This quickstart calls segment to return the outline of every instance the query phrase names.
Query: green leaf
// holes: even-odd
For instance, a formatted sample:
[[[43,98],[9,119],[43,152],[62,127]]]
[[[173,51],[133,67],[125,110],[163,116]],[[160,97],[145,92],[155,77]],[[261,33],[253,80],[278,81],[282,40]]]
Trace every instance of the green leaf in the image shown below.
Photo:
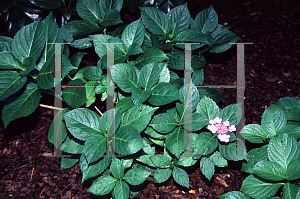
[[[208,180],[210,181],[214,173],[215,169],[214,170],[214,165],[212,161],[209,160],[211,159],[204,157],[202,157],[200,163],[200,169],[201,171]]]
[[[129,197],[129,188],[128,184],[123,181],[119,181],[117,182],[112,194],[116,197],[114,198],[123,199],[128,199]]]
[[[282,126],[284,127],[280,128],[277,134],[279,134],[286,133],[292,136],[296,139],[298,139],[300,136],[300,127],[296,125],[285,125],[287,126]]]
[[[130,56],[137,55],[143,53],[143,50],[142,49],[138,44],[134,43],[130,46],[129,47],[127,51],[127,55]]]
[[[232,192],[228,192],[222,195],[219,195],[220,199],[238,199],[236,198],[241,199],[251,199],[243,193],[238,191],[230,191]]]
[[[157,106],[156,108],[144,105],[139,106],[141,107],[137,107],[135,106],[126,111],[122,116],[122,118],[121,127],[126,126],[132,127],[136,129],[139,132],[143,131],[149,123],[154,112],[159,108]]]
[[[169,113],[163,113],[156,115],[152,120],[150,124],[150,126],[151,126],[157,131],[164,134],[168,133],[174,130],[174,128],[179,124],[175,121],[177,120]]]
[[[23,62],[23,66],[25,69],[25,71],[21,71],[20,73],[23,77],[24,76],[28,74],[33,70],[36,68],[36,64],[34,60],[30,57],[26,57],[28,58],[25,58]]]
[[[101,158],[100,157],[100,161],[97,161],[96,164],[94,164],[88,165],[88,164],[84,155],[83,153],[80,159],[80,167],[82,174],[82,183],[86,180],[90,178],[94,177],[102,173],[108,167],[111,162],[111,157],[105,156]]]
[[[99,69],[95,66],[88,66],[90,67],[86,67],[86,69],[83,74],[83,77],[88,80],[91,81],[97,81],[101,80],[102,70],[100,70],[101,72],[99,73]]]
[[[91,35],[89,36],[93,41],[95,47],[95,51],[101,59],[102,57],[103,59],[103,56],[107,54],[107,45],[104,43],[108,43],[108,40],[112,38],[113,38],[113,37],[109,35],[97,34],[95,35]]]
[[[220,111],[218,116],[222,119],[222,122],[229,121],[230,123],[230,125],[234,125],[236,126],[239,122],[241,118],[242,111],[241,106],[241,104],[232,104],[227,106]]]
[[[172,164],[171,160],[166,156],[162,154],[156,154],[158,155],[151,156],[150,159],[156,167],[163,169],[165,169],[171,166]]]
[[[177,31],[175,32],[180,32],[184,30],[189,28],[190,24],[190,15],[189,11],[187,7],[187,3],[183,5],[181,5],[179,6],[174,8],[167,14],[171,23],[172,24],[177,23]]]
[[[100,24],[103,26],[111,26],[116,25],[120,23],[123,23],[120,16],[120,12],[119,11],[115,9],[112,9],[108,11],[105,15],[103,19],[103,22]]]
[[[189,188],[189,179],[188,175],[184,170],[180,168],[175,166],[173,169],[172,174],[173,177],[176,182],[182,186]]]
[[[98,27],[100,26],[96,23],[92,21],[84,20],[75,20],[69,22],[63,26],[62,27],[61,29],[63,37],[66,42],[71,43],[75,38],[75,41],[77,37],[79,38],[85,35],[89,35],[90,33],[97,32],[103,30],[103,27]]]
[[[95,195],[105,195],[109,193],[113,190],[115,186],[118,181],[118,180],[110,176],[104,175],[106,176],[102,176],[96,179],[87,191]]]
[[[25,84],[27,80],[27,76],[23,77],[19,75],[21,74],[15,71],[10,71],[6,70],[8,71],[0,71],[1,78],[0,83],[1,81],[0,88],[0,101],[10,96],[20,90]]]
[[[113,158],[111,163],[110,170],[113,176],[117,179],[122,179],[124,175],[124,170],[122,162],[118,159],[117,158]]]
[[[69,158],[63,157],[61,161],[61,169],[68,169],[72,167],[77,163],[79,159],[77,158]]]
[[[256,176],[251,175],[247,177],[244,179],[241,189],[239,190],[243,192],[248,196],[249,196],[253,198],[261,198],[261,199],[265,198],[269,198],[275,195],[280,187],[285,183],[273,183],[264,181],[261,179],[254,177]]]
[[[185,145],[184,135],[184,131],[183,129],[178,127],[179,128],[175,128],[171,133],[167,135],[165,142],[166,142],[167,148],[171,153],[177,156],[178,156],[184,151]]]
[[[198,113],[193,113],[189,114],[185,114],[183,119],[183,116],[180,121],[182,123],[184,128],[188,131],[197,131],[204,127],[208,124],[208,122],[202,114]]]
[[[84,104],[85,104],[86,100],[86,95],[85,88],[83,87],[79,87],[75,88],[64,88],[62,92],[62,96],[65,102],[70,106],[74,108],[78,108]],[[76,79],[71,81],[66,85],[71,86],[83,86],[84,83],[79,79]]]
[[[135,88],[139,88],[137,76],[135,68],[131,65],[129,64],[123,63],[121,64],[116,64],[114,69],[115,81],[118,86],[122,91],[131,93]]]
[[[151,32],[156,35],[163,35],[168,33],[170,26],[170,21],[167,15],[158,9],[157,8],[149,7],[140,7],[141,13],[141,17],[147,29]]]
[[[100,8],[99,4],[98,4],[97,0],[78,0],[76,5],[76,9],[79,16],[84,19],[86,20],[93,21],[101,22],[103,21],[101,17]]]
[[[216,102],[217,105],[220,101],[221,101],[223,96],[222,95],[219,91],[212,88],[198,88],[200,98],[203,98],[203,96],[206,96],[210,98]]]
[[[21,95],[21,96],[8,104],[5,104],[2,113],[2,118],[5,128],[6,128],[9,123],[14,120],[23,117],[25,117],[33,113],[38,106],[39,104],[41,94],[36,84],[32,83],[28,83],[25,90]]]
[[[59,8],[63,6],[62,3],[62,1],[60,0],[44,1],[46,0],[30,0],[28,1],[38,7],[45,9],[49,9],[53,10]]]
[[[123,1],[121,0],[102,0],[98,2],[100,3],[99,4],[101,9],[102,15],[106,15],[104,14],[108,12],[108,11],[112,9],[117,9],[115,10],[121,11],[122,5],[123,5]]]
[[[134,185],[139,185],[143,183],[150,174],[150,172],[140,168],[133,168],[129,170],[128,170],[125,175],[123,179],[127,181],[129,184]]]
[[[63,151],[63,152],[75,154],[82,154],[82,153],[84,149],[84,145],[79,143],[80,142],[73,140],[75,139],[70,139],[70,140],[67,145]]]
[[[39,87],[46,90],[54,87],[54,63],[55,47],[54,43],[62,43],[63,41],[61,31],[58,26],[56,22],[52,19],[52,14],[49,14],[42,22],[43,27],[46,33],[46,37],[45,39],[47,44],[45,45],[45,49],[43,53],[40,61],[37,67],[37,69],[41,72],[39,72],[37,80]],[[62,56],[62,75],[66,75],[64,73],[65,67],[64,56]]]
[[[299,100],[296,99],[292,97],[284,97],[282,98],[281,98],[277,101],[276,101],[275,105],[278,105],[283,111],[286,114],[287,120],[291,120],[300,121],[300,116],[299,112],[300,112]]]
[[[12,52],[11,46],[13,41],[13,39],[9,37],[4,36],[0,36],[0,52],[6,51],[11,52]]]
[[[205,132],[201,132],[197,137],[195,141],[195,146],[193,154],[193,156],[197,156],[208,155],[215,151],[218,145],[218,141],[217,138],[213,138],[215,137],[211,134],[213,133]]]
[[[293,160],[288,164],[286,174],[286,179],[290,181],[293,180],[299,179],[300,177],[300,168],[299,161],[300,159],[298,158],[294,160]]]
[[[169,169],[161,169],[157,168],[155,171],[154,178],[154,183],[160,183],[164,182],[169,179],[172,173],[172,170],[168,168]]]
[[[174,42],[179,43],[187,42],[190,43],[201,43],[199,44],[195,44],[191,45],[191,49],[194,50],[202,47],[205,45],[206,45],[210,46],[214,44],[212,42],[207,35],[201,32],[195,30],[189,29],[188,29],[181,32],[180,31],[173,40]],[[185,49],[185,45],[181,44],[174,45],[181,49]]]
[[[286,172],[286,168],[285,168],[278,163],[274,162],[266,161],[262,160],[264,161],[261,161],[256,164],[255,165],[253,169],[253,173],[264,179],[274,181],[280,181],[285,179]]]
[[[196,112],[200,113],[201,114],[206,117],[208,121],[215,119],[218,114],[220,110],[216,103],[211,99],[205,96],[200,100],[200,101],[197,106]]]
[[[130,155],[137,152],[138,151],[144,146],[143,143],[143,141],[138,131],[135,129],[131,127],[128,126],[122,127],[116,132],[114,139],[115,141],[115,152],[121,155]]]
[[[195,55],[192,55],[192,68],[196,70],[197,69],[203,68],[206,64],[206,61],[204,56],[203,55],[199,56]]]
[[[211,5],[209,8],[205,9],[198,13],[195,19],[195,29],[204,33],[207,32],[212,32],[217,27],[218,23],[218,16],[216,12],[215,11]]]
[[[185,68],[185,56],[184,51],[177,49],[172,50],[169,54],[168,52],[167,56],[169,57],[169,65],[168,65],[170,69],[179,70],[184,70]]]
[[[261,119],[261,125],[266,129],[269,134],[275,136],[279,130],[281,128],[287,124],[287,120],[285,115],[283,111],[277,105],[271,104],[264,112]]]
[[[164,52],[160,49],[156,48],[154,49],[150,49],[146,51],[145,52],[145,53],[139,56],[134,63],[135,66],[139,69],[148,64],[154,62],[159,62],[163,61],[168,58]]]
[[[203,85],[204,81],[204,69],[199,69],[201,70],[194,70],[192,74],[192,79],[194,84],[197,85]]]
[[[120,109],[120,113],[122,113],[129,109],[130,108],[134,106],[134,105],[131,98],[129,97],[125,97],[127,98],[124,98],[117,102],[116,108],[119,108]]]
[[[82,140],[86,140],[91,136],[94,134],[98,134],[102,135],[105,133],[100,131],[100,119],[98,115],[94,112],[90,110],[86,109],[80,109],[75,109],[64,114],[65,122],[66,120],[66,125],[68,129],[75,138]]]
[[[84,153],[86,157],[87,163],[88,164],[89,164],[96,161],[102,157],[105,153],[106,149],[106,137],[102,136],[104,135],[94,134],[86,139],[84,146]]]
[[[300,187],[296,185],[289,182],[287,182],[283,187],[282,191],[283,195],[282,194],[282,199],[293,199],[297,198],[297,194],[299,190]]]
[[[240,133],[245,139],[252,143],[263,143],[268,142],[266,141],[275,135],[269,133],[263,126],[256,124],[247,124]]]
[[[169,83],[170,81],[170,72],[168,68],[166,63],[162,63],[158,64],[158,65],[160,69],[160,73],[159,82],[164,82]]]
[[[144,131],[146,134],[153,138],[159,139],[163,139],[166,138],[166,135],[161,134],[156,131],[152,128],[151,127],[147,127]]]
[[[224,167],[228,166],[228,164],[227,160],[222,157],[219,151],[215,151],[209,158],[209,159],[215,166],[220,167]]]
[[[170,83],[160,82],[153,88],[151,97],[149,98],[148,102],[154,106],[160,106],[168,104],[178,99],[178,91],[176,87]]]
[[[61,136],[61,141],[64,141],[66,139],[67,135],[67,130],[65,124],[62,120],[62,118],[61,114],[63,114],[67,112],[68,110],[69,109],[65,108],[61,110],[55,115],[55,116],[52,122],[48,132],[48,139],[50,143],[55,144],[54,141],[54,136],[55,134],[59,136]],[[58,148],[59,146],[54,145]]]
[[[82,60],[83,56],[87,54],[86,52],[77,52],[75,53],[74,53],[70,59],[71,65],[75,67],[77,70],[78,68],[79,67]],[[90,39],[89,37],[88,39]]]
[[[140,105],[148,99],[151,95],[151,90],[149,89],[145,90],[136,88],[132,92],[132,100],[135,105],[138,106]]]
[[[185,167],[189,167],[194,165],[197,161],[197,160],[193,158],[191,153],[189,152],[191,151],[185,151],[180,157],[177,163],[177,165],[183,166]]]
[[[220,53],[224,52],[233,46],[234,45],[229,43],[234,43],[241,39],[235,34],[227,29],[228,28],[218,24],[217,28],[211,34],[211,35],[215,41],[215,43],[209,51],[211,53]]]
[[[239,144],[243,146],[245,146],[244,145],[243,141],[238,138],[237,142],[230,142],[227,144],[223,144],[219,143],[219,150],[221,154],[225,159],[230,160],[236,161],[245,159],[246,161],[246,157],[240,156],[238,156],[237,148]],[[240,143],[237,143],[238,142]]]
[[[22,62],[23,62],[24,59],[28,57],[32,57],[34,60],[36,62],[40,55],[43,49],[46,39],[45,37],[46,33],[43,26],[40,21],[37,21],[25,26],[18,32],[16,34],[12,43],[12,52],[14,56]]]
[[[141,68],[138,78],[139,85],[141,85],[141,87],[146,89],[147,88],[152,88],[157,82],[159,78],[159,68],[157,63],[155,62],[154,62],[146,65]]]
[[[128,47],[132,45],[134,43],[138,44],[140,46],[142,45],[144,40],[145,28],[141,20],[140,19],[133,22],[126,27],[123,32],[121,38],[124,44]]]
[[[14,69],[25,70],[23,66],[21,64],[10,52],[4,51],[5,52],[0,52],[0,68],[3,69]]]
[[[268,156],[270,160],[271,161],[279,163],[282,167],[287,168],[290,162],[300,157],[300,147],[296,139],[289,135],[284,133],[270,139],[268,149]]]
[[[86,101],[85,106],[88,107],[95,102],[96,98],[95,96],[95,92],[94,85],[97,83],[95,82],[91,81],[89,82],[85,85],[86,97]]]

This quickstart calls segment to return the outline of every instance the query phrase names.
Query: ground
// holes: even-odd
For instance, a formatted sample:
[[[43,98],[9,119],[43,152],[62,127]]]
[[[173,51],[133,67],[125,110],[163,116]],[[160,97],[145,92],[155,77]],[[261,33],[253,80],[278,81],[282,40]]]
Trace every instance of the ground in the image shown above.
[[[245,0],[241,1],[225,0],[216,0],[212,1],[204,0],[194,0],[187,3],[193,17],[201,10],[208,7],[212,4],[219,17],[219,24],[225,24],[241,38],[243,42],[254,43],[245,45],[245,124],[256,123],[260,124],[261,117],[266,107],[275,102],[280,98],[285,96],[296,97],[300,94],[299,84],[300,80],[300,38],[299,19],[300,4],[291,0]],[[0,138],[0,198],[100,198],[86,192],[92,181],[81,184],[81,175],[79,165],[67,170],[60,170],[60,164],[61,158],[47,158],[41,155],[46,152],[53,152],[53,148],[49,147],[47,139],[47,133],[53,118],[53,110],[39,107],[35,113],[28,117],[14,121],[4,131],[2,124]],[[209,183],[202,174],[197,165],[189,171],[190,190],[195,190],[195,195],[174,184],[172,179],[159,186],[154,184],[149,177],[144,185],[146,187],[135,198],[151,199],[156,198],[219,198],[218,195],[235,190],[239,190],[243,181],[247,174],[240,171],[241,162],[233,162],[227,167],[218,169]],[[236,48],[232,47],[228,52],[215,56],[208,56],[205,68],[205,82],[211,85],[232,85],[236,80]],[[220,89],[224,97],[220,104],[221,108],[236,102],[236,89]],[[82,64],[89,64],[91,57],[86,57]],[[51,100],[43,98],[42,103],[51,104]],[[255,147],[247,143],[247,148]]]

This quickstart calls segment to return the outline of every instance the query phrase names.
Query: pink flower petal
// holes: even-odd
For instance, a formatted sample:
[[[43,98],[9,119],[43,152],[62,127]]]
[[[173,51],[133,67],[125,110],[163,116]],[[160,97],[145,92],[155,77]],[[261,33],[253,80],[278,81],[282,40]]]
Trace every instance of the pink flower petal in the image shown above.
[[[232,124],[229,128],[230,133],[231,132],[236,131],[236,127],[233,125]]]
[[[227,122],[223,122],[223,125],[227,126],[231,126],[230,125],[229,121],[225,121]]]
[[[213,125],[208,125],[207,129],[208,128],[214,135],[217,131],[217,127],[216,127]]]

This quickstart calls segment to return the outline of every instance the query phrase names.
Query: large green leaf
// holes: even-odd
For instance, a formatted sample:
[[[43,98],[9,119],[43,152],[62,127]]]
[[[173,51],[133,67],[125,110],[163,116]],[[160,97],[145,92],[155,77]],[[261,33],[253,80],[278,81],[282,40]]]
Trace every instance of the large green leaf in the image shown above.
[[[108,54],[107,53],[107,44],[104,43],[108,43],[108,40],[113,37],[109,35],[97,34],[95,35],[91,35],[89,36],[93,41],[95,47],[95,51],[101,59],[104,55]]]
[[[202,114],[198,113],[193,113],[189,114],[185,114],[184,117],[182,117],[180,121],[184,128],[189,131],[197,131],[206,126],[207,124],[208,126],[208,121]]]
[[[39,87],[43,89],[48,89],[53,88],[54,84],[54,64],[55,44],[53,43],[62,43],[63,41],[62,37],[61,32],[58,26],[54,21],[51,14],[49,14],[42,22],[43,27],[46,32],[46,43],[44,51],[41,59],[37,67],[40,71],[37,80]],[[62,75],[67,75],[64,72],[65,65],[63,60],[65,59],[62,56],[62,62],[63,66],[62,71]]]
[[[263,126],[256,124],[247,124],[240,133],[245,139],[252,143],[263,143],[268,142],[266,141],[275,135],[269,133]]]
[[[121,38],[124,44],[128,47],[132,45],[134,43],[139,44],[137,45],[141,46],[144,40],[145,28],[141,20],[140,19],[138,20],[133,22],[126,27],[123,32]]]
[[[2,112],[2,118],[5,128],[6,128],[9,123],[14,120],[23,117],[25,117],[33,113],[38,106],[39,105],[40,97],[41,94],[36,84],[32,83],[28,83],[25,90],[21,95],[21,96],[8,104],[5,104],[5,105]]]
[[[236,161],[245,159],[246,161],[246,157],[240,156],[239,155],[237,151],[238,144],[242,145],[244,148],[244,144],[243,141],[238,138],[238,141],[236,142],[230,142],[227,144],[223,144],[219,143],[219,150],[221,154],[225,159],[230,160]],[[238,147],[241,148],[243,147]]]
[[[200,98],[203,98],[203,96],[206,96],[210,98],[216,102],[217,105],[220,101],[221,101],[223,96],[222,95],[219,91],[213,88],[198,88]]]
[[[12,52],[14,56],[18,59],[23,62],[24,59],[28,57],[32,57],[36,63],[37,60],[40,56],[46,41],[45,37],[46,33],[42,24],[39,20],[28,25],[23,27],[19,32],[17,32],[12,43]]]
[[[300,159],[298,158],[293,160],[288,164],[287,169],[286,179],[290,181],[292,180],[299,179],[300,177],[300,165],[299,163]]]
[[[143,169],[139,168],[133,168],[129,170],[128,170],[125,175],[123,179],[127,181],[129,184],[134,185],[138,185],[143,183],[150,174],[151,173]]]
[[[229,30],[228,29],[228,28],[218,24],[217,28],[212,32],[212,36],[215,41],[215,43],[209,51],[211,53],[220,53],[224,52],[233,46],[234,45],[229,43],[234,43],[241,39],[235,34]]]
[[[4,36],[0,36],[0,52],[1,52],[5,51],[12,52],[11,45],[13,41],[13,39],[9,37]]]
[[[105,15],[103,19],[103,22],[100,24],[103,26],[111,26],[116,25],[120,23],[123,23],[122,19],[121,21],[120,13],[119,11],[115,9],[112,9],[108,11]]]
[[[200,163],[200,169],[201,171],[208,180],[210,181],[214,173],[214,171],[215,171],[213,162],[208,158],[204,157],[202,157]]]
[[[14,69],[25,70],[21,64],[10,52],[4,51],[5,52],[0,52],[0,68],[3,69]]]
[[[166,142],[167,149],[173,154],[177,156],[178,156],[184,151],[185,147],[184,133],[184,129],[177,127],[179,128],[175,128],[171,133],[167,135],[165,142]]]
[[[114,188],[118,180],[110,176],[105,175],[96,179],[87,191],[95,195],[105,195],[111,192]]]
[[[87,163],[89,164],[99,159],[105,154],[106,148],[106,144],[107,138],[102,135],[98,134],[94,134],[87,138],[84,145],[84,153],[86,157]]]
[[[275,104],[279,106],[284,112],[286,114],[287,120],[291,120],[300,121],[300,111],[299,100],[296,99],[292,97],[282,97],[284,98],[280,98]]]
[[[250,175],[244,180],[241,189],[239,190],[243,192],[247,195],[253,198],[255,198],[264,199],[269,198],[276,194],[278,190],[284,183],[275,183],[264,181],[261,179],[254,177],[256,176]]]
[[[55,115],[55,116],[52,122],[48,132],[48,139],[50,143],[55,144],[54,141],[54,136],[55,134],[59,136],[61,136],[61,140],[64,141],[66,139],[67,135],[67,130],[65,124],[65,122],[63,122],[61,114],[63,114],[67,112],[68,110],[69,109],[65,108],[61,110]],[[54,145],[58,148],[59,146]]]
[[[7,70],[8,71],[0,71],[1,78],[0,83],[0,101],[10,96],[20,90],[25,84],[27,80],[27,77],[25,76],[23,77],[19,75],[21,74],[15,71],[11,71]]]
[[[154,183],[160,183],[164,182],[169,179],[172,173],[172,170],[168,168],[169,169],[161,169],[157,168],[154,175]]]
[[[146,65],[141,68],[138,78],[139,85],[143,87],[141,88],[152,88],[157,82],[159,78],[159,68],[157,63],[155,62],[154,62]]]
[[[178,92],[177,88],[173,84],[162,82],[160,82],[153,88],[151,97],[149,98],[148,102],[154,106],[160,106],[168,104],[178,99]]]
[[[199,85],[203,85],[204,81],[204,69],[199,69],[201,70],[194,70],[192,74],[193,85],[194,84],[198,86]]]
[[[75,154],[82,154],[82,153],[84,149],[84,145],[80,143],[79,142],[74,140],[75,139],[70,139],[70,140],[67,145],[64,149],[63,152]]]
[[[68,88],[64,88],[62,92],[62,96],[65,102],[69,105],[74,108],[78,108],[84,104],[85,104],[86,100],[86,95],[85,88],[81,86],[85,85],[84,84],[80,79],[76,79],[71,81],[66,85],[71,86],[78,86],[80,87],[76,87],[72,88],[73,87]]]
[[[82,183],[86,180],[92,177],[96,176],[104,171],[109,165],[111,161],[111,157],[105,156],[101,158],[100,157],[100,161],[97,161],[96,164],[94,164],[88,165],[88,164],[84,155],[85,154],[82,154],[80,160],[80,167],[82,174]]]
[[[170,81],[170,72],[168,68],[166,63],[161,63],[158,65],[160,69],[160,73],[159,82],[164,82],[169,83]]]
[[[147,29],[151,32],[156,35],[163,35],[168,33],[170,26],[170,21],[167,15],[158,9],[157,8],[149,7],[140,7],[141,13],[141,17]]]
[[[232,192],[228,192],[222,195],[219,195],[220,199],[251,199],[243,193],[238,191],[230,191]]]
[[[174,33],[180,32],[184,30],[189,28],[190,24],[190,14],[186,4],[173,8],[168,14],[168,16],[171,22],[171,24],[177,23],[177,31]]]
[[[104,29],[102,28],[104,27],[98,27],[100,26],[96,23],[91,21],[85,20],[73,20],[75,21],[71,21],[64,25],[61,29],[63,37],[66,42],[71,43],[74,39],[81,38],[81,36],[85,35],[89,35],[90,33],[97,32]]]
[[[167,56],[169,57],[169,65],[168,65],[170,69],[179,70],[184,70],[185,66],[185,56],[184,51],[177,49],[172,50],[169,54],[168,52]]]
[[[187,42],[190,43],[201,43],[199,44],[195,44],[191,45],[191,49],[194,50],[202,47],[205,45],[211,46],[214,42],[205,34],[196,30],[188,29],[179,33],[176,36],[173,40],[174,42],[179,43]],[[176,44],[177,47],[183,49],[185,49],[185,45],[181,44]]]
[[[78,15],[82,18],[86,20],[93,21],[102,22],[101,14],[100,11],[100,7],[97,1],[98,0],[78,0],[76,5],[76,9],[78,13]]]
[[[178,167],[174,167],[172,173],[172,175],[175,181],[182,186],[189,188],[189,178],[187,173],[182,169]]]
[[[137,152],[138,151],[144,146],[143,141],[138,131],[135,129],[131,127],[127,126],[123,127],[121,127],[116,133],[114,138],[115,142],[114,141],[115,147],[115,152],[121,155],[130,155]]]
[[[117,182],[112,194],[116,197],[114,198],[123,199],[128,199],[129,197],[129,187],[127,183],[123,181],[119,181]]]
[[[214,165],[218,167],[224,167],[228,166],[228,164],[227,160],[222,157],[220,153],[221,152],[215,151],[209,158],[210,161],[213,162]]]
[[[86,109],[80,109],[82,108],[78,109],[75,109],[71,111],[64,114],[65,122],[66,120],[66,125],[68,129],[75,138],[82,140],[86,140],[91,136],[94,134],[98,134],[102,135],[105,133],[100,131],[100,119],[98,115],[94,112],[90,110]]]
[[[132,100],[135,105],[138,106],[147,100],[151,95],[151,89],[139,89],[137,88],[132,91]]]
[[[234,125],[236,126],[239,122],[241,118],[242,111],[241,107],[241,103],[239,104],[232,104],[227,106],[220,111],[218,116],[222,119],[222,122],[230,121],[230,125]]]
[[[72,167],[77,163],[79,159],[77,158],[72,158],[62,157],[61,164],[61,169],[68,169]]]
[[[254,166],[253,171],[253,173],[264,179],[274,181],[280,181],[285,179],[286,175],[286,168],[285,168],[278,163],[275,162],[265,161],[264,160],[259,162]]]
[[[195,145],[194,149],[193,156],[203,156],[211,154],[216,149],[218,145],[218,141],[211,133],[207,132],[201,132],[197,137],[195,141]]]
[[[131,93],[135,88],[139,88],[138,83],[137,75],[134,66],[133,66],[129,64],[124,63],[120,64],[116,64],[114,70],[114,78],[117,85],[122,91]]]
[[[160,62],[165,60],[168,59],[168,58],[164,52],[160,49],[156,48],[154,49],[150,49],[146,51],[145,52],[145,53],[139,56],[134,63],[135,66],[139,69],[148,64],[154,62]]]
[[[161,133],[163,133],[165,134],[170,132],[174,130],[174,128],[179,124],[175,121],[177,120],[169,113],[162,113],[157,115],[152,119],[152,120],[150,124],[155,130]]]
[[[117,158],[113,158],[111,163],[110,170],[113,176],[117,179],[122,179],[124,175],[124,170],[122,162]]]
[[[139,132],[143,131],[149,123],[154,112],[159,108],[157,106],[156,108],[144,105],[139,106],[141,107],[137,107],[135,106],[129,109],[124,113],[122,115],[121,127],[125,127],[128,126],[134,128]]]
[[[267,131],[270,135],[276,135],[280,128],[281,128],[287,124],[287,121],[286,116],[282,110],[282,109],[277,106],[278,105],[271,104],[264,112],[261,119],[261,124]]]
[[[197,106],[196,112],[197,112],[201,114],[207,118],[207,120],[211,120],[215,119],[218,114],[220,110],[216,103],[211,99],[205,96],[200,100],[200,101]]]
[[[99,3],[101,10],[102,15],[105,16],[105,15],[109,10],[114,9],[118,10],[120,13],[123,4],[123,0],[102,0],[100,1],[99,2]]]
[[[296,125],[288,125],[284,126],[279,130],[277,134],[287,133],[288,134],[292,136],[296,139],[298,139],[300,136],[300,127]]]
[[[171,160],[166,156],[162,154],[156,154],[158,155],[151,156],[150,159],[156,167],[163,169],[165,169],[171,166],[172,164]]]
[[[198,30],[204,33],[207,32],[211,32],[217,27],[218,23],[218,16],[216,12],[215,11],[211,5],[209,8],[205,9],[198,13],[195,19],[195,26],[196,30]]]
[[[300,147],[296,139],[289,135],[284,133],[270,139],[268,149],[268,156],[270,160],[279,163],[282,167],[287,168],[289,163],[294,160],[300,157]]]
[[[298,198],[297,195],[298,192],[300,187],[296,185],[289,182],[287,182],[283,187],[282,191],[283,195],[282,194],[282,199],[293,199]]]

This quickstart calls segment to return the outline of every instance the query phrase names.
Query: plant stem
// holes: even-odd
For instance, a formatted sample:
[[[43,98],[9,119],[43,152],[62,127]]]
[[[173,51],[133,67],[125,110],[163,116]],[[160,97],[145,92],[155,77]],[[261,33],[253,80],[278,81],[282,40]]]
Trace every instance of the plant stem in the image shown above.
[[[38,105],[41,107],[43,107],[51,109],[62,110],[62,108],[55,107],[47,105],[41,104]]]
[[[95,108],[102,117],[103,113],[95,106],[94,105]]]

